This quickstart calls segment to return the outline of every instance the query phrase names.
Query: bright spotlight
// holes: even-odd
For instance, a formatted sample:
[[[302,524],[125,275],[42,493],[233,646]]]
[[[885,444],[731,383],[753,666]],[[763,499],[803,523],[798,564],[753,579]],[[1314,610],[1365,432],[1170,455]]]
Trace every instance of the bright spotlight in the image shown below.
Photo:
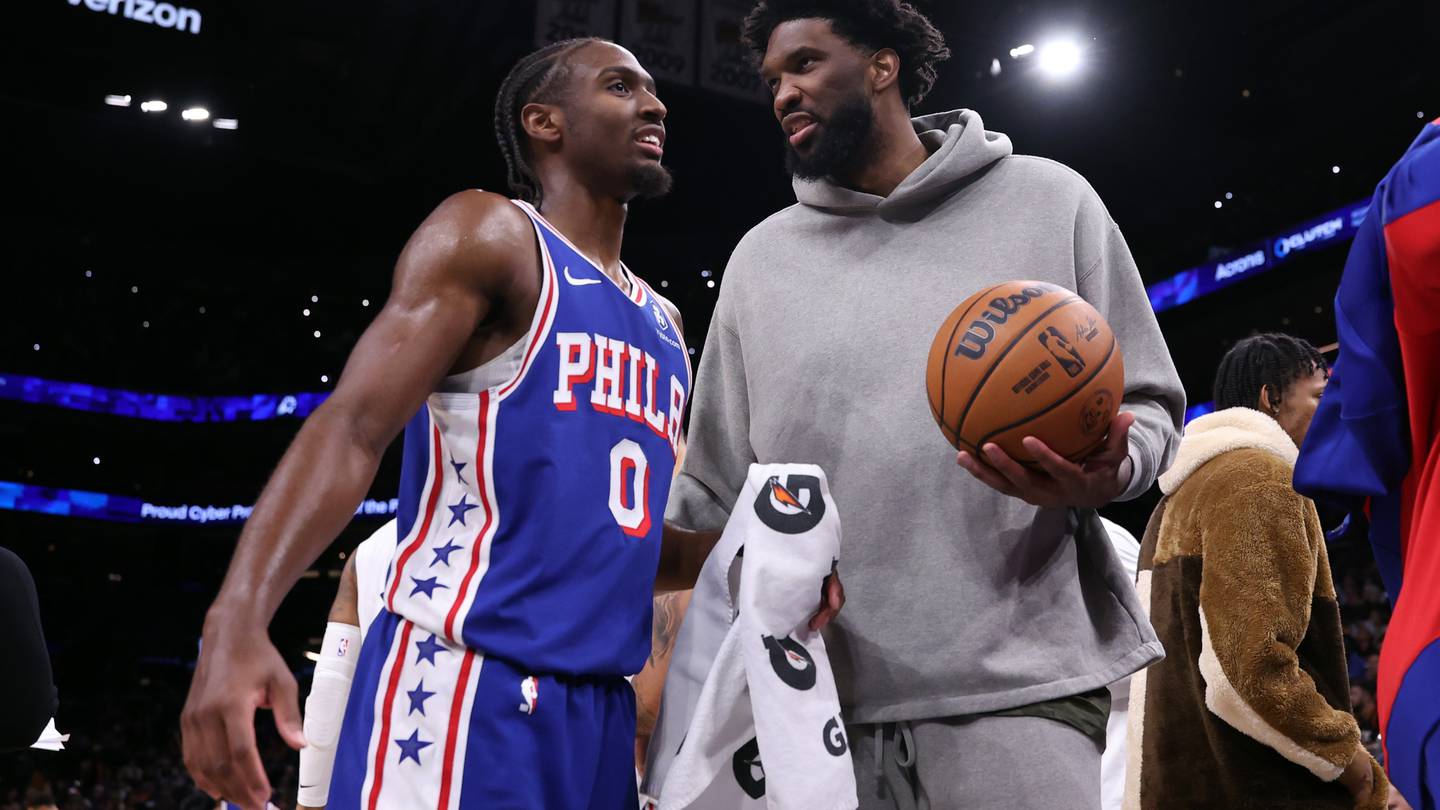
[[[110,106],[125,107],[129,107],[132,100],[130,94],[123,95],[111,94],[105,96],[105,103]]]
[[[1034,53],[1036,49],[1034,45],[1026,43],[1011,49],[1009,53],[1012,59],[1018,59]]]
[[[228,130],[234,130],[238,129],[238,119],[216,118],[212,122],[212,126],[217,129]]]
[[[168,109],[168,105],[163,100],[149,100],[141,103],[140,107],[142,111],[149,113],[156,112],[163,112]]]
[[[1039,55],[1039,65],[1042,71],[1056,78],[1068,77],[1078,71],[1081,61],[1081,50],[1079,45],[1072,40],[1058,40],[1047,43],[1040,48]]]
[[[210,115],[208,109],[201,107],[192,107],[182,111],[181,115],[184,120],[189,121],[204,121],[209,119]]]

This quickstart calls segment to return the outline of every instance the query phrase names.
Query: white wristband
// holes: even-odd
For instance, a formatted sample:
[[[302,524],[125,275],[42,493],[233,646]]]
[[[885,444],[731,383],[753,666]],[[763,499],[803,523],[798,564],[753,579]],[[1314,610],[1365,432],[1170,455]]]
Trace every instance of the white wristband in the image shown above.
[[[330,622],[327,627],[319,659],[316,665],[311,691],[306,701],[303,728],[307,744],[300,752],[298,803],[309,807],[322,807],[326,805],[338,739],[360,648],[360,629],[352,625]]]

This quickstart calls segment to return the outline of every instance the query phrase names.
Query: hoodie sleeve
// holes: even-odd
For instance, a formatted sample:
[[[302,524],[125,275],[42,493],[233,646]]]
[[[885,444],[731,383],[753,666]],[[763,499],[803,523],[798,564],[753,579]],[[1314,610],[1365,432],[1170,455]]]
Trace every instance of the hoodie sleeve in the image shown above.
[[[1133,471],[1129,486],[1116,500],[1125,501],[1141,496],[1173,461],[1177,447],[1185,408],[1185,394],[1126,241],[1094,192],[1087,187],[1077,215],[1075,236],[1077,292],[1100,312],[1113,329],[1123,354],[1126,381],[1122,409],[1134,413],[1136,418],[1129,434],[1129,454]]]
[[[740,293],[736,265],[741,263],[739,247],[726,270],[727,284],[723,285],[709,326],[691,400],[690,431],[681,471],[672,485],[665,520],[688,530],[722,529],[745,481],[750,464],[757,460],[749,440],[750,420],[748,389],[742,346],[735,324],[736,298]]]
[[[1221,720],[1327,782],[1337,779],[1359,746],[1359,730],[1353,715],[1330,706],[1300,662],[1299,649],[1311,631],[1322,534],[1310,504],[1290,489],[1288,470],[1251,457],[1214,471],[1209,495],[1202,499],[1208,516],[1202,523],[1203,553],[1199,594],[1201,643],[1198,665],[1204,683],[1206,707]],[[1338,646],[1339,638],[1325,640]]]

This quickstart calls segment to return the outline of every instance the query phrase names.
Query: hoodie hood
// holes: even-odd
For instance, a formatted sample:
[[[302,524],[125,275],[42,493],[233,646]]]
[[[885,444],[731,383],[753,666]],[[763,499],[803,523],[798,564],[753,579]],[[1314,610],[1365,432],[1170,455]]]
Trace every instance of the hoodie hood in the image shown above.
[[[1265,450],[1277,456],[1293,469],[1299,451],[1291,438],[1275,420],[1260,411],[1244,407],[1232,407],[1197,418],[1187,426],[1174,463],[1158,480],[1163,494],[1170,495],[1181,486],[1188,477],[1210,460],[1226,452],[1244,448],[1255,448]]]
[[[931,155],[886,197],[844,188],[827,179],[811,180],[794,179],[793,185],[798,201],[804,205],[836,213],[874,210],[884,218],[913,218],[924,214],[947,198],[972,178],[999,160],[1012,154],[1013,148],[1007,135],[985,130],[979,114],[971,110],[961,109],[912,118],[912,125]]]

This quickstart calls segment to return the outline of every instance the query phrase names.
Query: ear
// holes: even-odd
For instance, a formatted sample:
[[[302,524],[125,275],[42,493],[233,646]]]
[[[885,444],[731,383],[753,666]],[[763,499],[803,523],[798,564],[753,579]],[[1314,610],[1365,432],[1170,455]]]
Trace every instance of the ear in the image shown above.
[[[868,68],[872,89],[877,95],[897,85],[899,80],[900,60],[897,52],[889,48],[882,48],[871,56]]]
[[[1273,387],[1268,384],[1263,384],[1259,393],[1259,400],[1262,410],[1268,414],[1274,415],[1278,412],[1280,401],[1280,397],[1277,391],[1272,395]]]
[[[538,103],[525,104],[520,113],[520,117],[523,130],[533,141],[552,145],[560,143],[564,124],[563,112],[558,106]]]

